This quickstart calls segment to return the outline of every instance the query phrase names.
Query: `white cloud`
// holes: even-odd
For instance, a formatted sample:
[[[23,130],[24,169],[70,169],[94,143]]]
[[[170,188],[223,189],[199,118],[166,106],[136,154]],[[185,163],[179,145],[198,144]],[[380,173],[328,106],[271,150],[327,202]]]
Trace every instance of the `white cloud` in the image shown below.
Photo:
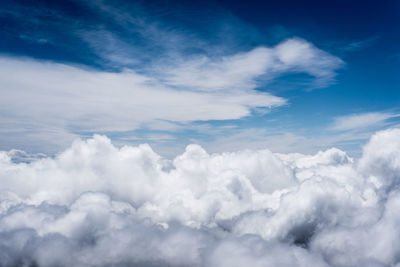
[[[275,49],[276,56],[280,62],[276,68],[280,71],[294,71],[308,73],[308,74],[317,78],[314,84],[314,88],[325,87],[332,83],[336,74],[337,69],[343,66],[344,62],[340,59],[324,51],[317,48],[305,40],[294,38],[295,39],[290,39],[277,45]]]
[[[63,64],[0,56],[0,123],[1,127],[0,136],[9,144],[15,144],[22,148],[27,148],[26,143],[51,146],[45,139],[53,140],[53,146],[64,146],[74,138],[77,133],[88,132],[123,132],[135,130],[147,125],[155,125],[162,121],[168,121],[169,125],[183,125],[188,122],[214,120],[230,120],[243,118],[259,110],[267,111],[286,104],[287,100],[269,93],[255,90],[259,84],[257,79],[271,79],[285,72],[304,72],[316,77],[316,80],[331,80],[343,61],[300,39],[290,39],[272,48],[259,47],[247,52],[239,53],[221,58],[212,58],[204,56],[199,59],[178,59],[180,63],[165,65],[159,63],[153,71],[138,70],[141,74],[133,70],[126,69],[118,73],[112,73]]]
[[[389,119],[400,116],[399,114],[390,113],[382,112],[370,112],[366,113],[354,114],[334,118],[336,119],[330,129],[340,131],[353,130],[359,130],[379,125],[383,123]]]
[[[331,83],[336,74],[336,70],[343,65],[343,61],[336,57],[328,53],[317,48],[307,41],[296,38],[292,38],[285,41],[272,48],[264,47],[257,47],[250,51],[217,59],[211,59],[205,56],[182,62],[178,67],[166,70],[167,77],[165,79],[168,84],[176,86],[184,86],[194,87],[204,91],[215,90],[222,90],[227,88],[234,89],[251,89],[257,86],[257,78],[263,77],[269,79],[286,72],[297,72],[306,73],[316,78],[314,86],[319,87],[324,87]]]
[[[29,127],[30,132],[38,131],[42,129],[53,128],[57,131],[126,131],[136,129],[143,123],[158,120],[166,120],[174,122],[187,122],[199,120],[218,120],[237,119],[250,115],[252,109],[258,107],[270,108],[284,105],[287,100],[270,94],[253,91],[242,91],[202,92],[187,90],[175,90],[160,84],[157,79],[137,74],[131,70],[120,73],[109,73],[83,69],[76,67],[59,64],[29,60],[24,60],[2,57],[0,67],[1,86],[0,97],[0,111],[3,115],[0,123],[10,131],[20,131]]]
[[[331,149],[311,156],[302,154],[276,155],[267,150],[209,154],[197,145],[189,145],[185,152],[171,161],[161,158],[147,145],[117,148],[106,137],[96,136],[86,141],[77,141],[68,149],[54,158],[39,159],[29,164],[12,162],[9,153],[0,152],[0,261],[2,265],[35,264],[42,266],[66,265],[73,266],[94,266],[115,265],[144,266],[148,265],[173,266],[362,266],[374,264],[380,266],[394,265],[398,263],[400,248],[397,237],[400,233],[397,211],[400,201],[398,186],[400,163],[400,129],[390,129],[375,134],[365,148],[361,158],[354,160],[338,149]]]

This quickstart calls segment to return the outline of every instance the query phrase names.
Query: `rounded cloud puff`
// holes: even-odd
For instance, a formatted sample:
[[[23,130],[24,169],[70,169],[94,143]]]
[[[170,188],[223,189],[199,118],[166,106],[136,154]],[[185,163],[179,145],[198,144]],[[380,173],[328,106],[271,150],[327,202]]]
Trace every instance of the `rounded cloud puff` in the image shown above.
[[[8,152],[0,152],[0,266],[373,266],[385,266],[398,264],[400,256],[400,218],[396,212],[400,206],[399,176],[400,170],[400,129],[391,129],[376,133],[365,147],[361,159],[354,160],[338,149],[331,149],[312,156],[297,154],[274,154],[267,150],[252,151],[248,150],[231,153],[209,154],[198,145],[189,145],[183,154],[170,161],[159,156],[148,145],[115,147],[107,137],[97,135],[86,141],[78,140],[68,149],[54,158],[42,158],[29,163],[13,163]]]

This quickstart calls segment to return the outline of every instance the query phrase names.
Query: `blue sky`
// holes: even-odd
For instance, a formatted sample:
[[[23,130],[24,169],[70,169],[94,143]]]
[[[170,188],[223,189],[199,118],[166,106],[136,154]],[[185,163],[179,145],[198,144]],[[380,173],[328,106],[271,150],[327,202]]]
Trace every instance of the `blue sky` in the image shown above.
[[[148,143],[159,153],[173,157],[191,143],[198,143],[211,152],[267,148],[275,152],[290,152],[311,153],[334,146],[356,155],[360,153],[360,147],[374,131],[400,126],[400,15],[400,3],[396,1],[189,1],[12,1],[4,0],[0,8],[0,69],[0,150],[21,149],[29,152],[55,154],[78,137],[88,137],[96,133],[105,134],[118,145]]]

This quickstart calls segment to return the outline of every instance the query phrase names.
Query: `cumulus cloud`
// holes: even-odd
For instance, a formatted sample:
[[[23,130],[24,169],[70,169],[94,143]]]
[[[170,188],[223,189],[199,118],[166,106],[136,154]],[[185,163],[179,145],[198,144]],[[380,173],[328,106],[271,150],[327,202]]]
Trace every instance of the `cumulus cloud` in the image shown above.
[[[0,261],[3,266],[244,266],[386,266],[398,264],[400,249],[397,238],[400,234],[398,210],[400,201],[398,187],[400,176],[400,129],[390,129],[375,134],[364,148],[363,155],[358,159],[351,158],[342,150],[330,149],[313,155],[293,154],[275,154],[267,150],[248,150],[210,154],[198,145],[189,145],[183,153],[172,160],[163,159],[147,145],[115,147],[107,137],[97,135],[85,141],[78,140],[69,148],[54,158],[38,158],[29,163],[15,163],[8,152],[0,152]]]

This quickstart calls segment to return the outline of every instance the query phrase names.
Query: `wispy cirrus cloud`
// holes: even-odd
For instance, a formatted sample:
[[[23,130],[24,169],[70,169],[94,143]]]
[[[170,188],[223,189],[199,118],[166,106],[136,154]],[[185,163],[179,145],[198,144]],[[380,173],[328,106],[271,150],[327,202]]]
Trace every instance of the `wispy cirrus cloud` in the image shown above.
[[[362,40],[352,42],[347,45],[343,48],[343,50],[348,51],[356,51],[361,50],[370,46],[377,42],[379,40],[380,36],[376,35]]]
[[[331,125],[331,129],[336,131],[359,130],[367,129],[368,128],[381,125],[385,123],[390,119],[400,116],[400,114],[393,113],[387,112],[367,112],[365,113],[361,113],[353,114],[337,117],[335,119],[333,125]]]
[[[0,112],[7,114],[4,118],[13,121],[11,131],[19,131],[25,128],[27,120],[33,128],[31,132],[51,128],[70,139],[75,134],[81,132],[119,132],[136,130],[149,123],[160,121],[168,121],[174,123],[215,120],[232,120],[244,118],[261,109],[265,111],[287,104],[287,99],[264,92],[255,90],[260,84],[259,79],[275,77],[285,73],[302,72],[315,76],[317,81],[330,79],[335,71],[341,64],[341,60],[321,50],[304,40],[298,39],[289,39],[274,47],[259,47],[244,53],[241,52],[220,58],[202,57],[201,61],[188,58],[174,65],[160,64],[153,70],[125,68],[122,72],[107,72],[78,66],[9,57],[1,57],[1,105]],[[321,63],[318,73],[316,69],[317,61]],[[8,139],[12,139],[19,135],[7,135]]]
[[[166,82],[171,85],[178,86],[189,86],[197,88],[201,90],[240,89],[249,89],[257,87],[257,79],[270,79],[283,73],[292,72],[297,72],[309,74],[315,78],[314,85],[318,87],[323,87],[332,82],[336,74],[336,70],[344,64],[342,60],[324,51],[317,48],[307,41],[297,38],[293,38],[284,41],[274,47],[258,47],[250,51],[220,58],[221,59],[211,59],[204,56],[187,60],[181,63],[176,68],[168,69],[163,73],[167,75]]]
[[[334,82],[337,71],[345,62],[301,38],[290,38],[269,46],[261,42],[261,34],[232,15],[211,16],[206,25],[214,25],[216,29],[202,34],[182,24],[171,23],[161,16],[154,15],[146,8],[136,3],[125,3],[123,8],[107,1],[95,1],[83,2],[77,1],[71,8],[88,10],[87,17],[72,13],[65,9],[32,6],[32,12],[27,16],[27,6],[17,4],[9,6],[10,11],[4,10],[2,14],[35,25],[32,34],[22,26],[20,35],[38,36],[50,40],[45,49],[41,48],[39,52],[54,49],[61,57],[69,51],[66,47],[72,47],[79,56],[86,59],[82,61],[70,58],[61,62],[53,58],[47,62],[33,59],[1,56],[0,111],[3,115],[0,121],[3,130],[0,134],[7,143],[14,145],[3,149],[17,148],[27,149],[26,145],[48,146],[49,142],[67,144],[75,137],[97,132],[104,133],[120,133],[124,136],[137,136],[133,131],[140,129],[160,130],[159,136],[169,136],[171,131],[179,134],[188,131],[195,131],[191,123],[201,121],[239,120],[257,114],[264,114],[275,108],[288,104],[290,99],[268,92],[268,82],[290,73],[301,73],[309,76],[309,88],[325,87]],[[246,45],[237,45],[233,40],[247,38]],[[52,19],[44,23],[42,17],[50,13]],[[47,56],[40,54],[39,59]],[[255,40],[255,44],[248,45]]]
[[[0,112],[4,115],[0,121],[4,127],[15,127],[8,130],[25,128],[27,122],[38,131],[51,127],[69,132],[80,131],[126,131],[138,129],[142,123],[160,120],[165,120],[175,122],[187,122],[201,120],[219,120],[238,119],[250,115],[253,108],[260,107],[268,108],[281,106],[287,103],[285,99],[265,92],[247,91],[243,90],[231,91],[227,87],[224,91],[210,92],[203,92],[189,87],[184,90],[176,90],[162,83],[154,77],[144,76],[128,70],[120,73],[112,73],[86,69],[60,64],[30,60],[25,60],[1,57],[1,73]],[[14,136],[7,133],[7,138]],[[6,123],[12,120],[12,125]]]

